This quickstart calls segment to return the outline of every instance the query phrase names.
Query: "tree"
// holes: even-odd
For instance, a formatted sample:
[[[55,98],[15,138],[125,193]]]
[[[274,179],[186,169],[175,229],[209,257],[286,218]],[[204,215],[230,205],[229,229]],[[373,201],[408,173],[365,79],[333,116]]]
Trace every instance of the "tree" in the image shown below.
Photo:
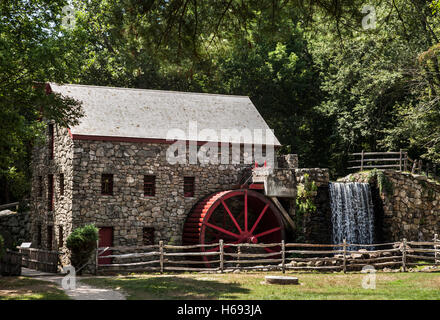
[[[45,124],[38,119],[52,119],[61,125],[66,126],[74,124],[80,116],[81,112],[79,104],[71,99],[55,95],[47,95],[43,86],[38,84],[47,81],[68,81],[67,63],[64,38],[60,36],[60,18],[55,17],[66,3],[62,1],[39,0],[31,1],[9,0],[0,2],[0,151],[0,193],[0,201],[5,202],[22,198],[29,190],[29,165],[32,146],[42,135]]]

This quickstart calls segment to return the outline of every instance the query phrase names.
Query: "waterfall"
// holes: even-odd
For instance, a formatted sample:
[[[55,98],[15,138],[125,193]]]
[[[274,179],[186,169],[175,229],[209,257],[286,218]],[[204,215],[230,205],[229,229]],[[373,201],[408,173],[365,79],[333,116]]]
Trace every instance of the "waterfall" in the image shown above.
[[[374,215],[372,199],[369,183],[330,183],[329,186],[331,203],[332,217],[332,226],[333,230],[332,237],[333,243],[342,243],[345,237],[347,243],[360,244],[372,244],[374,239]]]

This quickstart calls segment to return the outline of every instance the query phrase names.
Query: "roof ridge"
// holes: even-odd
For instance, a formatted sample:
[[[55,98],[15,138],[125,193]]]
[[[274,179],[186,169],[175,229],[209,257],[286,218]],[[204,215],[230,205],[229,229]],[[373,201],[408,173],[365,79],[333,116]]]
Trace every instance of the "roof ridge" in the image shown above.
[[[83,84],[58,84],[53,82],[49,82],[49,85],[64,86],[73,86],[84,87],[104,89],[128,90],[137,91],[145,91],[163,93],[176,93],[180,94],[199,95],[218,96],[222,97],[237,98],[249,98],[249,96],[240,95],[222,94],[212,93],[194,92],[190,92],[170,90],[149,89],[141,88],[114,87],[110,86],[85,85]]]

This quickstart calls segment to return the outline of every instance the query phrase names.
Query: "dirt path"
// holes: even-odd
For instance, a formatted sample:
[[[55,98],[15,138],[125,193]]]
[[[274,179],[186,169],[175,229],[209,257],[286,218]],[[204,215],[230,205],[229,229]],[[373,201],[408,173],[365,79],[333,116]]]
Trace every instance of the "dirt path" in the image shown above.
[[[98,288],[83,284],[80,282],[81,278],[77,276],[76,283],[76,290],[67,290],[63,289],[61,284],[64,276],[60,275],[42,272],[31,269],[26,268],[22,268],[22,276],[44,281],[47,281],[55,283],[71,298],[77,300],[126,300],[125,295],[121,292],[109,289]]]

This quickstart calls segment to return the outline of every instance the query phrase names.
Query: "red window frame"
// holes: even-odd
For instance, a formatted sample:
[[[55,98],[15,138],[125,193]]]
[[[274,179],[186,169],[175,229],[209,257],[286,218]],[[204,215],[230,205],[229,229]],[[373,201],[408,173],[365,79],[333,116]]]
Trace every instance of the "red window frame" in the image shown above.
[[[156,193],[156,185],[155,187],[156,181],[156,176],[152,175],[144,175],[144,196],[147,196],[154,197]]]
[[[54,179],[52,174],[49,174],[48,177],[48,211],[53,211],[54,203]]]
[[[113,174],[102,174],[101,179],[101,194],[104,195],[113,195]]]
[[[64,174],[62,173],[60,174],[59,175],[59,188],[60,196],[63,196],[64,194]]]
[[[195,185],[195,177],[184,177],[184,197],[194,197]]]
[[[49,159],[53,159],[54,157],[54,126],[53,124],[49,124],[48,129],[49,127]]]

